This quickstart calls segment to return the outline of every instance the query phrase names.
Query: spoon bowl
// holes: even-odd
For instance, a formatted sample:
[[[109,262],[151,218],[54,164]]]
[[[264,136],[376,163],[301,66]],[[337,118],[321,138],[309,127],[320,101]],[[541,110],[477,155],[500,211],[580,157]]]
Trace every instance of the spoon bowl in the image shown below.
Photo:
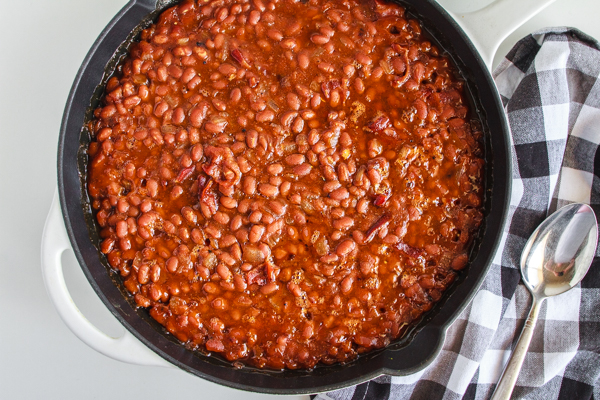
[[[539,225],[527,242],[521,256],[520,267],[524,283],[533,296],[532,307],[518,342],[492,397],[492,400],[509,399],[511,395],[531,340],[541,305],[546,298],[564,293],[578,284],[584,277],[589,269],[595,253],[598,237],[598,228],[595,213],[588,204],[574,203],[561,208]]]

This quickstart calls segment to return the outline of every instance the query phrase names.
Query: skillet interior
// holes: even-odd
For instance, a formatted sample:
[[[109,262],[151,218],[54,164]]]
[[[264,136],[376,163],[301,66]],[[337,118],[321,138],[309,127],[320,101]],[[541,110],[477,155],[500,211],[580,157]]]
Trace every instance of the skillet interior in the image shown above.
[[[211,381],[240,389],[269,393],[294,394],[327,391],[359,383],[383,374],[406,375],[422,369],[433,360],[441,348],[447,327],[466,306],[477,291],[488,269],[498,244],[507,211],[510,188],[510,161],[508,149],[508,130],[502,107],[493,82],[476,50],[449,15],[434,0],[398,1],[412,14],[418,18],[434,40],[451,56],[467,84],[470,99],[482,122],[485,140],[486,175],[485,218],[480,234],[473,247],[470,264],[454,286],[446,292],[441,302],[436,305],[411,332],[384,349],[369,353],[348,364],[318,367],[311,371],[301,370],[272,371],[247,368],[237,369],[219,357],[211,357],[188,350],[170,335],[143,310],[138,310],[123,286],[118,275],[112,272],[98,248],[98,235],[86,192],[86,150],[90,140],[89,133],[81,129],[102,95],[102,85],[137,34],[163,10],[177,1],[133,0],[113,19],[94,44],[82,65],[74,82],[64,113],[59,142],[58,167],[59,191],[64,219],[75,254],[86,276],[101,299],[122,324],[139,339],[154,351],[180,368]]]

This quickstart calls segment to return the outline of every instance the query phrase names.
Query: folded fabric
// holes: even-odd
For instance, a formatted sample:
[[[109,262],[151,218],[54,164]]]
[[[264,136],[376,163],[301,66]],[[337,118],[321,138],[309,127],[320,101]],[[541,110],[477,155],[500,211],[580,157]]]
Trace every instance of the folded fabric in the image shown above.
[[[583,202],[593,205],[596,214],[600,215],[600,72],[600,46],[597,41],[573,28],[552,28],[533,33],[517,43],[493,74],[507,114],[512,134],[513,188],[509,216],[500,247],[484,283],[472,302],[449,329],[442,351],[432,364],[419,373],[402,377],[383,376],[360,385],[316,396],[320,399],[488,399],[494,390],[524,323],[531,304],[531,296],[520,281],[519,260],[526,241],[538,224],[559,207],[572,202]],[[600,398],[600,260],[598,251],[590,270],[580,285],[569,292],[546,300],[531,343],[512,398],[559,400]]]

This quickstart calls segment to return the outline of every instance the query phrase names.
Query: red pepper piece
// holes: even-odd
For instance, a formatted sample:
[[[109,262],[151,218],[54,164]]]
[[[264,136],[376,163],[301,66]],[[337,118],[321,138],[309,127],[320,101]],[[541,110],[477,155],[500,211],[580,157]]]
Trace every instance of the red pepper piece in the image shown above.
[[[236,61],[243,67],[249,69],[251,68],[251,66],[247,61],[239,49],[233,49],[232,51],[231,49],[231,54],[232,58]]]
[[[375,206],[382,207],[384,206],[388,199],[388,195],[387,197],[385,194],[380,194],[376,196],[373,202]]]

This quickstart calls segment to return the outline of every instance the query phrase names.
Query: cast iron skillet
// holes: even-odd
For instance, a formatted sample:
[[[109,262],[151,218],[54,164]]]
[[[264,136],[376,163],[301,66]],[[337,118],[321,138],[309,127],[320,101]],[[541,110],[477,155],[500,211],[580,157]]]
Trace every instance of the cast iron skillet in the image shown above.
[[[138,310],[123,287],[117,274],[111,271],[104,257],[98,250],[98,236],[85,188],[87,157],[85,151],[90,140],[88,132],[82,128],[102,94],[102,84],[139,31],[149,24],[161,11],[177,1],[171,0],[132,0],[111,21],[91,48],[76,77],[65,109],[60,133],[58,153],[58,178],[60,201],[65,224],[76,257],[91,285],[108,308],[129,331],[152,350],[179,368],[213,382],[240,389],[275,394],[298,394],[328,391],[360,383],[383,374],[406,375],[419,371],[429,364],[439,353],[448,327],[473,298],[485,276],[499,243],[509,203],[510,177],[509,133],[502,105],[489,72],[471,42],[450,16],[433,0],[397,0],[412,14],[417,17],[432,37],[454,60],[467,84],[473,107],[482,119],[485,141],[486,163],[486,184],[485,217],[481,233],[474,244],[469,266],[443,298],[409,334],[384,349],[372,352],[344,365],[320,366],[311,371],[303,370],[271,371],[245,367],[238,369],[222,358],[190,351],[170,335],[143,310]]]

